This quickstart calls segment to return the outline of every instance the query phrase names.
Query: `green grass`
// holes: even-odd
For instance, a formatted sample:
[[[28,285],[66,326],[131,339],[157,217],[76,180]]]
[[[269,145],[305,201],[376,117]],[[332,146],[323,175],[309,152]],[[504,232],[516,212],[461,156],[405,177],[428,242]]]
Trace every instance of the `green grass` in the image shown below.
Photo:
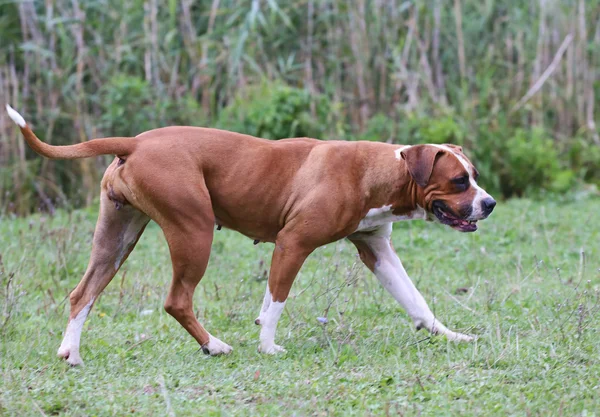
[[[0,362],[0,415],[273,415],[594,415],[600,407],[599,325],[600,245],[599,199],[586,199],[578,202],[560,203],[514,200],[499,205],[494,215],[473,234],[460,234],[442,226],[421,222],[396,224],[393,236],[395,246],[408,271],[440,320],[450,328],[480,335],[474,344],[456,344],[414,330],[407,316],[358,259],[352,245],[344,241],[321,248],[310,257],[297,278],[278,329],[276,341],[287,348],[288,353],[274,357],[257,354],[259,328],[252,323],[260,310],[272,244],[253,245],[251,240],[229,231],[216,232],[209,269],[195,294],[196,314],[211,332],[234,347],[233,355],[214,358],[205,356],[184,329],[162,309],[171,274],[167,248],[159,227],[151,224],[124,267],[96,303],[84,327],[81,352],[85,366],[71,369],[55,356],[68,318],[68,292],[77,284],[87,264],[95,218],[94,210],[22,219],[0,218],[0,251],[4,265],[0,277]],[[329,324],[321,325],[318,316],[328,316]]]

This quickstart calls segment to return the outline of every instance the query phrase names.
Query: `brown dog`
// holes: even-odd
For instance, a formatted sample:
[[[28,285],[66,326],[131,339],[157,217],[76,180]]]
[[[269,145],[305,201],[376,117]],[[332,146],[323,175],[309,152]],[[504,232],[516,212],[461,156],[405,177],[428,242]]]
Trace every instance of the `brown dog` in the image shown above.
[[[476,231],[476,221],[486,218],[493,211],[496,202],[476,184],[477,171],[459,147],[451,145],[426,145],[406,146],[365,142],[323,141],[305,138],[271,141],[222,130],[192,127],[169,127],[149,131],[132,138],[104,138],[68,146],[51,146],[40,141],[17,112],[7,105],[8,113],[20,128],[27,142],[37,153],[48,158],[73,159],[109,154],[117,156],[105,172],[101,185],[101,202],[90,261],[84,277],[70,295],[71,311],[66,332],[57,354],[74,366],[82,363],[79,351],[81,329],[94,301],[111,280],[134,247],[150,218],[160,225],[168,242],[172,261],[173,277],[165,308],[198,342],[205,353],[214,355],[231,353],[232,348],[207,332],[194,316],[192,304],[194,290],[204,273],[209,258],[215,224],[235,230],[255,240],[275,243],[267,289],[257,323],[261,326],[259,351],[272,354],[284,350],[274,342],[276,326],[295,278],[306,257],[318,247],[347,237],[357,248],[362,260],[398,302],[404,307],[418,329],[425,328],[435,334],[443,334],[452,340],[472,340],[470,336],[451,331],[438,321],[408,276],[390,243],[393,221],[415,219],[436,220],[462,232]]]

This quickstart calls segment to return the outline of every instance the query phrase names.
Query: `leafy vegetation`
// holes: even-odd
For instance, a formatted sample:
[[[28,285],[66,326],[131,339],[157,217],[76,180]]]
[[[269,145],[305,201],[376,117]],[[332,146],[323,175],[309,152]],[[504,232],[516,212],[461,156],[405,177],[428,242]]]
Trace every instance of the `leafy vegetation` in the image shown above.
[[[488,188],[505,196],[547,191],[560,192],[582,182],[600,183],[600,139],[596,122],[598,115],[600,52],[600,0],[514,1],[451,0],[370,1],[218,0],[203,2],[166,0],[54,0],[30,2],[10,1],[0,3],[0,96],[22,111],[42,139],[54,144],[67,144],[104,136],[133,135],[150,128],[175,124],[214,126],[272,137],[308,135],[326,139],[365,139],[404,143],[448,141],[462,143],[474,159]],[[24,214],[40,209],[51,212],[56,206],[89,204],[96,193],[98,177],[108,158],[72,165],[53,161],[31,164],[33,156],[4,112],[0,112],[0,211]]]
[[[234,98],[233,102],[222,111],[216,125],[217,127],[268,139],[278,139],[294,137],[311,137],[315,138],[324,137],[328,130],[330,112],[333,104],[327,100],[325,96],[312,96],[308,91],[278,84],[266,83],[254,88],[249,88]]]
[[[600,382],[599,343],[600,223],[596,222],[599,200],[578,196],[564,203],[514,199],[499,206],[474,234],[460,234],[444,226],[418,221],[396,224],[392,240],[414,281],[440,319],[450,327],[480,336],[472,344],[456,344],[414,330],[408,317],[359,260],[352,245],[343,241],[323,247],[310,256],[297,278],[277,332],[277,339],[289,352],[276,358],[257,353],[259,327],[253,324],[263,298],[272,244],[253,245],[251,240],[228,230],[217,231],[209,267],[194,296],[196,314],[209,330],[235,348],[230,357],[205,357],[194,340],[162,308],[169,286],[171,270],[167,246],[158,226],[151,223],[126,264],[96,303],[86,323],[82,337],[84,367],[71,369],[55,356],[68,316],[68,294],[81,278],[88,260],[96,209],[23,218],[0,217],[0,414],[5,415],[209,415],[453,415],[476,416],[537,415],[593,415],[600,407],[597,391]],[[323,325],[317,317],[326,317],[329,323]]]

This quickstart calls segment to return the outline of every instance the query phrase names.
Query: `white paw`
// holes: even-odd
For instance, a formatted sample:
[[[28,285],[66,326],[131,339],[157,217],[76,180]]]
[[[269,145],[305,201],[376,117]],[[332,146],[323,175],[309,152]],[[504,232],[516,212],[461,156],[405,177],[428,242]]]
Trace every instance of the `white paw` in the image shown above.
[[[447,339],[452,341],[459,342],[470,342],[474,340],[475,338],[476,337],[456,332],[449,331],[446,335]]]
[[[452,331],[447,328],[441,323],[437,321],[434,321],[433,326],[427,326],[424,321],[417,321],[415,324],[418,331],[422,328],[427,328],[432,334],[437,335],[445,335],[448,340],[458,342],[470,342],[477,338],[476,337]]]
[[[75,353],[70,354],[68,358],[67,359],[67,363],[71,365],[72,366],[78,366],[83,365],[83,362],[78,352],[73,352]]]
[[[286,349],[279,345],[273,344],[268,344],[264,345],[260,345],[258,349],[259,352],[261,353],[273,355],[280,353],[284,353],[287,352]]]
[[[69,354],[69,350],[68,348],[61,345],[58,350],[57,352],[57,356],[61,358],[68,358]]]
[[[62,344],[57,353],[58,357],[65,359],[67,363],[73,366],[79,366],[84,364],[79,353],[78,349],[74,349],[66,347],[63,347]]]
[[[209,334],[209,342],[201,347],[204,353],[213,356],[232,353],[233,349],[231,346],[223,342],[217,338]]]

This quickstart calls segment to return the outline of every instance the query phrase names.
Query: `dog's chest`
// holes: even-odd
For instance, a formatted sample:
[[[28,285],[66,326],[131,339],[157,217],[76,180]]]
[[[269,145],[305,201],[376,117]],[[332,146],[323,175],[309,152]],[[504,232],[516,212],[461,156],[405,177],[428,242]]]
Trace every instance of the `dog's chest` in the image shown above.
[[[387,223],[406,220],[426,219],[426,211],[420,207],[408,213],[399,215],[394,214],[391,205],[387,205],[382,207],[370,209],[366,216],[361,220],[356,231],[360,231],[380,226]]]

